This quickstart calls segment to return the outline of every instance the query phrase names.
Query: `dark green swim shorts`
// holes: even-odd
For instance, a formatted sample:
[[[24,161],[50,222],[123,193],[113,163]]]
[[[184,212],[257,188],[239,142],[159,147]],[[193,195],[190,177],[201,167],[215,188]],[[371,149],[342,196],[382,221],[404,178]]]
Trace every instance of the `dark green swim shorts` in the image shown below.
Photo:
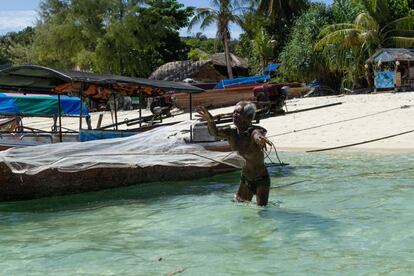
[[[270,183],[271,183],[269,175],[266,175],[252,179],[250,179],[243,175],[241,175],[241,181],[245,182],[249,189],[253,194],[256,194],[257,190],[257,188],[261,186],[266,187],[270,187]]]

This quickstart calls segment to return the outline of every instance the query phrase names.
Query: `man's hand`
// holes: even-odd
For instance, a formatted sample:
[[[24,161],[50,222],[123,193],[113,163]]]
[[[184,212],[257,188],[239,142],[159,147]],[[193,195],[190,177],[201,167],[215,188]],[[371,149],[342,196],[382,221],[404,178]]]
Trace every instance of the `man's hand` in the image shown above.
[[[214,122],[214,118],[204,106],[200,106],[202,107],[199,107],[197,111],[199,115],[196,117],[199,117],[208,122],[209,123],[210,123]]]
[[[267,152],[267,147],[268,145],[271,149],[272,148],[272,144],[268,138],[266,138],[264,134],[259,130],[255,130],[253,135],[254,139],[254,140],[261,148],[266,150]]]

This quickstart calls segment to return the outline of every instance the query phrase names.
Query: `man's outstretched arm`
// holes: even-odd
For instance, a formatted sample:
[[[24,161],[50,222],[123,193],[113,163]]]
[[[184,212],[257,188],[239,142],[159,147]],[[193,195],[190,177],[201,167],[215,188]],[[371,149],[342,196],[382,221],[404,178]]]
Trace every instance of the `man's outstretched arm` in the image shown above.
[[[201,106],[203,107],[199,107],[197,112],[199,113],[199,116],[207,122],[208,128],[210,134],[216,137],[224,138],[228,138],[229,134],[225,131],[218,129],[215,123],[214,118],[205,107]]]

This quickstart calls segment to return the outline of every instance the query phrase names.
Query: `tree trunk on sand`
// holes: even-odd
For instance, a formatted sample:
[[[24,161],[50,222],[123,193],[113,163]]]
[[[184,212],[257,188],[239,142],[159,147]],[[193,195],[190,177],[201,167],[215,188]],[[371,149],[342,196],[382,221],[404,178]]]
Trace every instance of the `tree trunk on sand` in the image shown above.
[[[267,65],[267,63],[266,59],[262,56],[261,55],[260,60],[262,67],[262,75],[265,75],[265,69]]]
[[[368,68],[365,68],[364,72],[365,78],[367,82],[369,88],[373,87],[372,81],[372,77],[370,72]]]
[[[233,77],[231,61],[230,53],[228,43],[228,39],[229,38],[225,37],[223,39],[225,54],[226,63],[227,67],[228,75],[229,79],[232,79]]]

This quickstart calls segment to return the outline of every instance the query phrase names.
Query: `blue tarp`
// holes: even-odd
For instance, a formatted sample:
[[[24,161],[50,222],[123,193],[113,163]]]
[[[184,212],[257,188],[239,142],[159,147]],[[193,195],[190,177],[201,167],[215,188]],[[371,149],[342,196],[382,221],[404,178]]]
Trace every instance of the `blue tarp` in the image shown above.
[[[378,89],[390,88],[394,88],[395,86],[395,72],[393,71],[381,71],[379,72],[375,72],[375,87]]]
[[[269,64],[266,68],[265,66],[264,72],[267,73],[274,72],[278,70],[278,68],[282,65],[274,63],[273,64]]]
[[[51,116],[58,115],[58,96],[44,95],[28,95],[8,93],[0,93],[0,114],[3,115],[37,116]],[[79,116],[80,99],[76,97],[61,96],[61,116]],[[83,105],[82,112],[84,117],[88,117],[89,115],[85,105]]]
[[[313,80],[312,82],[307,85],[310,90],[315,89],[317,87],[321,86],[321,81],[319,80]]]
[[[92,141],[95,140],[106,139],[119,138],[128,137],[136,134],[139,132],[131,132],[113,131],[109,131],[89,130],[80,130],[79,135],[80,142]]]
[[[221,81],[213,88],[216,89],[222,89],[228,87],[239,85],[245,85],[250,84],[261,83],[266,81],[270,79],[270,75],[265,75],[261,76],[243,77],[240,78],[228,79],[226,79]]]

